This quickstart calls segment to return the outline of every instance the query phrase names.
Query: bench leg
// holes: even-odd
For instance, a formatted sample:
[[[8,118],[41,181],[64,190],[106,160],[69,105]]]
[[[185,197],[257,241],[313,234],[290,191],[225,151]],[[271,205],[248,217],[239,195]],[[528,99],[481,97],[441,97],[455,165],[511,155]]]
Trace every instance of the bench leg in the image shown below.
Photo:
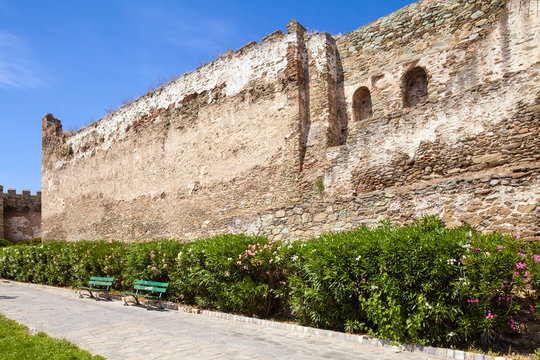
[[[137,306],[140,306],[140,303],[137,297],[133,295],[126,295],[124,298],[124,306],[129,306],[127,299],[128,296],[132,296],[134,299]]]
[[[90,298],[94,298],[94,297],[91,291],[89,290],[85,290],[88,291],[89,295]],[[82,290],[79,290],[79,298],[83,298]],[[96,299],[97,301],[97,296]]]

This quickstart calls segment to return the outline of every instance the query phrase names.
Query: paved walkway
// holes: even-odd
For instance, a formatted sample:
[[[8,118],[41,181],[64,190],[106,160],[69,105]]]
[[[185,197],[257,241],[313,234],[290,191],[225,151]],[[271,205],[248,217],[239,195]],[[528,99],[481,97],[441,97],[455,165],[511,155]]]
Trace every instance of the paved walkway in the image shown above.
[[[355,343],[334,338],[327,338],[257,325],[172,310],[162,311],[150,311],[137,307],[124,307],[120,301],[96,301],[86,298],[80,299],[75,291],[42,286],[23,284],[0,280],[0,313],[35,330],[43,331],[53,337],[64,338],[91,352],[112,359],[206,359],[397,359],[401,360],[416,359],[437,359],[426,355],[371,345]]]

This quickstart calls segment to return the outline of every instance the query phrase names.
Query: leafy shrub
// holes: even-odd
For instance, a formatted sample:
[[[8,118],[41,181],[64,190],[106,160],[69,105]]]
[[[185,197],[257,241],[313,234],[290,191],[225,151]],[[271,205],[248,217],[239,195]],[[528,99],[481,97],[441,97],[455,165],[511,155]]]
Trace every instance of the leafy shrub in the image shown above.
[[[260,316],[268,316],[279,311],[286,291],[285,273],[279,253],[281,243],[274,243],[263,237],[250,237],[242,235],[223,235],[186,244],[177,257],[177,264],[173,276],[173,296],[184,302],[201,306],[214,308],[224,311],[235,311]]]
[[[10,246],[14,244],[12,243],[10,243],[12,242],[6,239],[0,238],[0,248],[3,247]]]
[[[455,345],[471,344],[481,346],[506,339],[520,331],[526,331],[526,320],[534,321],[538,289],[538,258],[537,245],[524,243],[518,238],[497,234],[481,235],[466,225],[450,231],[436,217],[426,217],[410,226],[401,228],[385,224],[373,230],[364,227],[347,233],[329,234],[298,245],[299,260],[290,279],[290,304],[294,317],[303,324],[342,330],[367,332],[390,339],[422,344]]]
[[[126,250],[125,270],[122,274],[124,278],[123,280],[128,286],[132,286],[136,280],[140,279],[161,282],[170,282],[170,272],[175,263],[176,257],[183,243],[182,241],[166,240],[156,240],[148,242],[137,242],[130,245],[125,245],[124,250]]]

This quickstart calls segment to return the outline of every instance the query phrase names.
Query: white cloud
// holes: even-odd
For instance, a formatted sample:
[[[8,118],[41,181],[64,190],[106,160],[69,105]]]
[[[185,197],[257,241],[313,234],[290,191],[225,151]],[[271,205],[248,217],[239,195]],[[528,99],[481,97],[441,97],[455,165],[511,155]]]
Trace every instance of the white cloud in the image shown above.
[[[30,51],[23,39],[13,34],[6,31],[0,30],[0,88],[37,88],[44,85],[44,81],[38,74],[38,64],[33,61],[29,55]]]

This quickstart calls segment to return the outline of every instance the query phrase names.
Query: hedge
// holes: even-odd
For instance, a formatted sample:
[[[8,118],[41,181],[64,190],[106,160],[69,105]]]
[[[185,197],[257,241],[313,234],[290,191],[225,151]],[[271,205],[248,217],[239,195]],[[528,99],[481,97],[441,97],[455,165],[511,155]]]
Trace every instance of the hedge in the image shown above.
[[[373,229],[362,227],[350,232],[331,233],[305,241],[273,242],[264,237],[240,235],[223,235],[186,243],[176,240],[159,240],[127,243],[114,241],[47,242],[37,245],[7,246],[0,249],[0,277],[21,281],[73,287],[86,282],[90,276],[108,276],[117,278],[116,290],[129,289],[136,279],[144,279],[170,282],[169,300],[209,308],[261,317],[270,317],[294,321],[306,325],[343,331],[366,333],[397,341],[435,346],[476,347],[492,348],[495,343],[502,348],[527,336],[531,348],[538,345],[531,325],[538,321],[540,274],[540,247],[538,241],[524,242],[518,235],[482,234],[467,225],[449,230],[437,217],[429,216],[403,228],[386,222]]]

